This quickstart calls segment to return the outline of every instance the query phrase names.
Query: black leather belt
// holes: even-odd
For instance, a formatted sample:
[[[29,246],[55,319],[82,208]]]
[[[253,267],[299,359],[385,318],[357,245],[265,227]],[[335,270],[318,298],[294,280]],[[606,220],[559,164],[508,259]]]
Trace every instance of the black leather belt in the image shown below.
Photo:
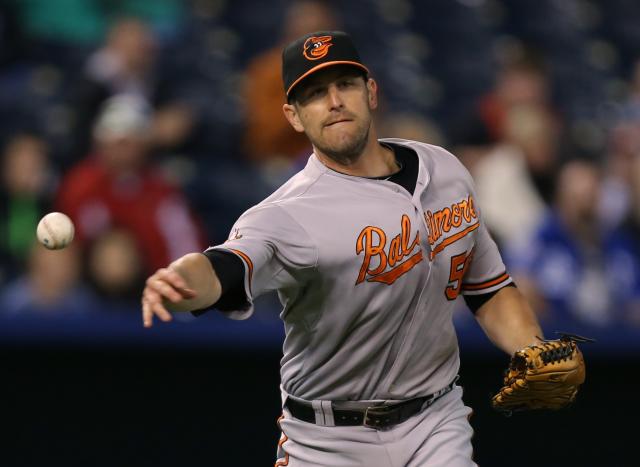
[[[337,409],[332,405],[333,418],[335,426],[365,426],[373,428],[386,428],[403,422],[432,404],[439,398],[452,390],[455,386],[457,379],[441,390],[433,394],[401,402],[396,404],[371,406],[361,409]],[[285,406],[294,417],[305,422],[316,424],[316,415],[311,403],[287,398]]]

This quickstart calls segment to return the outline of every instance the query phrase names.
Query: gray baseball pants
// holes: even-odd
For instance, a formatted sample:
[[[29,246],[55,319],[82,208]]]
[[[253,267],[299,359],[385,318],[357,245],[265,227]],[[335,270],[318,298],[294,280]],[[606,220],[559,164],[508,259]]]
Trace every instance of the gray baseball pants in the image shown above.
[[[468,420],[473,411],[462,402],[462,387],[456,386],[453,390],[441,397],[426,409],[402,423],[386,429],[379,430],[363,426],[343,427],[320,426],[293,418],[286,408],[279,422],[282,433],[278,448],[276,467],[478,467],[472,459],[471,437],[473,432]]]

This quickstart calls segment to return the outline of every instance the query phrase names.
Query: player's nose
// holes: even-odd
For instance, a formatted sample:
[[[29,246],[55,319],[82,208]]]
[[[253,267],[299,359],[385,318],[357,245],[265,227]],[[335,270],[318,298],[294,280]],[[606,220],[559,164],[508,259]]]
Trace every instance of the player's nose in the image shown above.
[[[327,94],[328,99],[331,110],[342,108],[344,104],[339,90],[336,85],[333,84],[329,86]]]

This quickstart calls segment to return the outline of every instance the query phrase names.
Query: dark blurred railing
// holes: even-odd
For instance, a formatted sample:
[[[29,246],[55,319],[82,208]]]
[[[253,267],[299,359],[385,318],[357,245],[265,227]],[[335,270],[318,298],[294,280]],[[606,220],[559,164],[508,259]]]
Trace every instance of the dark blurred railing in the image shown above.
[[[113,349],[135,347],[150,350],[168,348],[187,350],[197,348],[211,350],[227,349],[231,351],[238,349],[280,351],[285,331],[274,309],[264,310],[258,309],[250,319],[242,321],[231,320],[214,311],[197,318],[187,314],[177,315],[171,323],[158,322],[150,329],[142,328],[140,311],[134,307],[111,313],[89,313],[79,316],[54,316],[30,315],[9,317],[0,315],[0,344],[29,347],[42,346],[56,347],[70,345],[80,347]],[[594,338],[596,343],[583,346],[586,355],[617,355],[640,356],[640,329],[622,324],[605,327],[588,326],[577,322],[543,323],[546,338],[557,338],[556,331],[572,333]],[[466,319],[456,323],[460,345],[465,350],[491,355],[500,351],[493,347],[474,319]]]

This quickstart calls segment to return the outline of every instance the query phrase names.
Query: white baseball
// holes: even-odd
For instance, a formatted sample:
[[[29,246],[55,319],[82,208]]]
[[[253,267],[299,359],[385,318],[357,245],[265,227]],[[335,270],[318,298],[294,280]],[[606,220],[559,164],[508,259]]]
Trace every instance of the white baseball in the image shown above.
[[[66,215],[59,212],[53,212],[44,216],[40,221],[37,227],[37,237],[41,244],[48,249],[55,250],[64,248],[71,243],[74,237],[75,230],[72,220]]]

